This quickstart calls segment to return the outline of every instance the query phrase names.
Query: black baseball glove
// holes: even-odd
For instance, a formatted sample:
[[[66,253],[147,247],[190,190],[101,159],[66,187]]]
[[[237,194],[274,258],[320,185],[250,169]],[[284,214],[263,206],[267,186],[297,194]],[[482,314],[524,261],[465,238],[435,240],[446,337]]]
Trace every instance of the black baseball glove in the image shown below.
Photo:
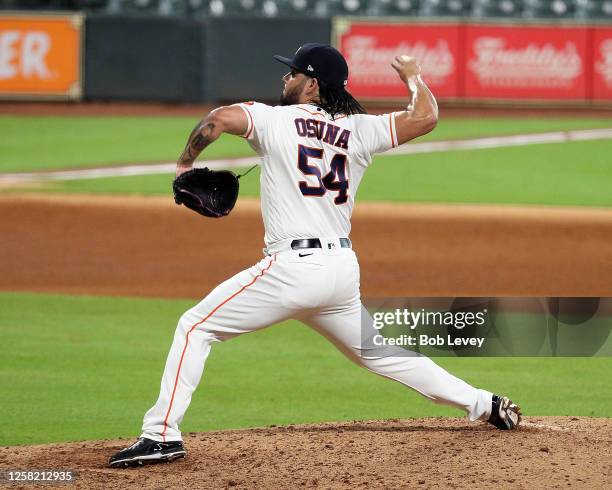
[[[239,188],[238,176],[229,170],[213,171],[207,168],[195,168],[181,174],[173,180],[174,199],[177,204],[183,204],[190,209],[204,216],[218,218],[228,215],[234,207],[238,196]]]

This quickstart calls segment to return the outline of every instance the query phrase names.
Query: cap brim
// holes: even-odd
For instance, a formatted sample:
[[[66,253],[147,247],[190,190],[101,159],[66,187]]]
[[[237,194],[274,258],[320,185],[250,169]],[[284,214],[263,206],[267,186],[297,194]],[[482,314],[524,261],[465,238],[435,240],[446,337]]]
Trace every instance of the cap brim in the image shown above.
[[[278,61],[290,67],[291,68],[295,68],[295,66],[293,64],[293,60],[289,58],[284,57],[279,55],[273,55],[273,58]]]

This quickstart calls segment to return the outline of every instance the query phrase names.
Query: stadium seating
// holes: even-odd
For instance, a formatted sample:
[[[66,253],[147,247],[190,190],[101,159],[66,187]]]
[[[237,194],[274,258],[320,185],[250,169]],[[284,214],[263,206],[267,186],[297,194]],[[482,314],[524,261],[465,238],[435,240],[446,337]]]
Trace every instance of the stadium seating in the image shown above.
[[[528,18],[573,18],[575,14],[575,8],[576,6],[574,0],[524,0],[524,6],[523,17]]]
[[[78,9],[119,14],[135,14],[169,16],[173,15],[197,17],[244,16],[275,17],[284,16],[288,17],[365,16],[444,17],[522,19],[569,19],[608,22],[612,21],[612,0],[0,0],[0,9]]]
[[[327,2],[320,2],[317,6],[319,14],[328,15],[334,15],[347,16],[345,15],[363,16],[367,15],[368,1],[366,0],[331,0]]]
[[[370,15],[385,16],[411,16],[418,15],[420,4],[420,0],[378,0],[371,3],[369,11]]]
[[[13,10],[31,10],[35,9],[38,10],[42,9],[47,10],[56,10],[75,9],[79,8],[79,0],[0,0],[0,9]],[[102,3],[106,3],[107,0],[98,0]]]
[[[327,11],[320,12],[317,7],[320,2],[316,0],[188,0],[188,11],[197,17],[207,16],[216,17],[229,15],[234,16],[252,16],[275,17],[284,16],[288,17],[322,15],[326,15]]]
[[[436,16],[437,17],[444,17],[448,16],[453,17],[463,17],[471,14],[472,0],[429,0],[422,2],[419,14],[426,17]]]
[[[306,16],[311,15],[316,12],[317,2],[316,0],[265,0],[262,6],[262,14],[267,17],[286,16],[292,17],[297,16]]]
[[[507,18],[514,18],[521,17],[523,6],[522,0],[474,0],[471,15],[477,18],[484,17]]]
[[[601,21],[608,22],[612,21],[612,0],[576,0],[576,18],[592,21]]]
[[[105,5],[101,6],[99,0],[86,0],[85,2],[81,2],[86,8],[100,10],[113,14],[133,14],[156,15],[162,16],[185,15],[187,12],[187,3],[183,0],[106,0]]]

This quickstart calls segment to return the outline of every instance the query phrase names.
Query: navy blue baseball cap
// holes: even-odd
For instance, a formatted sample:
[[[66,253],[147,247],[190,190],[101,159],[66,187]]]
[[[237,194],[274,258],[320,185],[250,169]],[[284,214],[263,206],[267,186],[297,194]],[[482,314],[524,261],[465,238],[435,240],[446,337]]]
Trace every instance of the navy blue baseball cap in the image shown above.
[[[316,78],[329,85],[339,88],[343,87],[347,84],[348,78],[348,66],[344,57],[338,50],[329,45],[314,43],[308,43],[301,46],[296,52],[293,58],[288,58],[278,55],[274,55],[274,59],[288,66],[313,78]]]

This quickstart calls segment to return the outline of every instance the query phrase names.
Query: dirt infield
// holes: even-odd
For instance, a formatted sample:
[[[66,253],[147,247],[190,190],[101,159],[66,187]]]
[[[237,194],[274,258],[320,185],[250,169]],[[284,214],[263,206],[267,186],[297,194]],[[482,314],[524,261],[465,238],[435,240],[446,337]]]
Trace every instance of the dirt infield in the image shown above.
[[[229,217],[219,220],[204,219],[182,207],[176,207],[170,198],[143,198],[0,194],[0,271],[0,290],[54,292],[86,294],[201,298],[221,281],[258,261],[262,257],[263,229],[257,201],[241,199],[236,209]],[[351,236],[362,267],[361,286],[363,296],[612,296],[610,273],[612,262],[612,211],[592,209],[462,206],[436,206],[357,203]]]
[[[10,448],[1,451],[0,470],[18,469],[72,470],[77,472],[74,488],[111,490],[129,488],[267,489],[288,488],[526,488],[608,488],[612,465],[612,420],[569,417],[538,417],[528,419],[524,427],[514,432],[503,432],[481,423],[472,424],[458,419],[437,418],[339,423],[184,434],[188,453],[186,459],[167,464],[130,469],[112,469],[105,467],[109,457],[118,449],[130,444],[132,440],[99,441]],[[33,488],[29,486],[10,485],[10,488]]]

